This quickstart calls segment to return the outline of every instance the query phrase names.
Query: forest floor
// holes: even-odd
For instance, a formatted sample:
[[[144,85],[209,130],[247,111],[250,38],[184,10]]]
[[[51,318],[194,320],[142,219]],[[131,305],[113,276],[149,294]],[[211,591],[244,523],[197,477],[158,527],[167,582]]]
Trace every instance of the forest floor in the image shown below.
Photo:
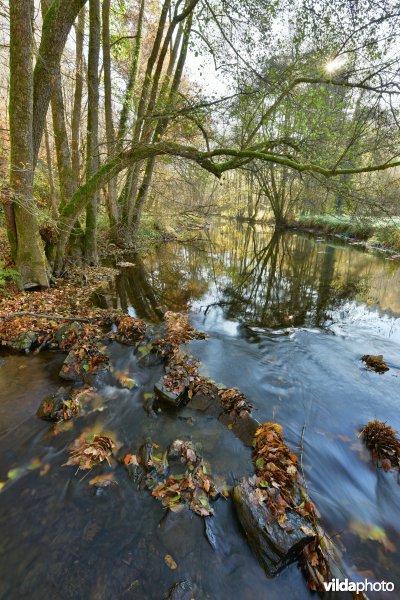
[[[336,237],[350,241],[371,250],[378,250],[394,254],[395,256],[400,255],[400,220],[395,218],[369,219],[357,219],[351,216],[317,215],[301,215],[290,223],[290,227],[296,229],[318,234],[327,235],[332,235]]]

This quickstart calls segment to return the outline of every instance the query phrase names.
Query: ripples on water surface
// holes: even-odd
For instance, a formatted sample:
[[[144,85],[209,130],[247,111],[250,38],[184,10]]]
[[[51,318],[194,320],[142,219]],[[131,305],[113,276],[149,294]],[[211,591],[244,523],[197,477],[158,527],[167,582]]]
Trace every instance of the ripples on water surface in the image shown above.
[[[378,471],[370,464],[356,437],[360,426],[375,417],[400,430],[399,395],[400,291],[400,263],[354,249],[293,234],[273,234],[273,230],[221,221],[199,235],[203,240],[184,245],[169,243],[142,256],[130,256],[133,267],[124,270],[115,282],[115,292],[96,298],[103,305],[121,306],[132,314],[158,323],[165,309],[182,310],[191,303],[193,324],[210,335],[209,341],[191,343],[191,352],[201,359],[203,373],[228,386],[238,386],[249,396],[258,419],[281,422],[288,443],[297,454],[303,437],[303,463],[310,494],[318,507],[325,527],[343,549],[343,557],[351,577],[393,581],[398,591],[387,596],[400,598],[400,490],[395,474]],[[187,578],[194,582],[196,599],[306,599],[311,597],[296,564],[271,581],[266,578],[242,536],[230,502],[217,501],[214,525],[219,542],[213,550],[204,536],[202,519],[192,514],[165,515],[161,505],[147,492],[139,492],[119,465],[114,471],[118,485],[96,492],[70,468],[60,468],[67,458],[66,446],[87,427],[109,432],[120,442],[137,447],[149,436],[163,447],[177,437],[190,437],[199,444],[215,475],[224,475],[229,483],[252,470],[250,453],[222,423],[184,408],[179,414],[163,412],[156,416],[144,411],[145,397],[161,374],[161,368],[140,366],[131,348],[114,344],[110,349],[114,365],[136,379],[140,386],[130,391],[107,386],[101,390],[101,409],[54,430],[34,415],[41,398],[61,385],[56,375],[64,356],[44,354],[35,357],[3,356],[0,371],[0,481],[5,479],[9,470],[23,466],[21,473],[0,495],[1,512],[0,563],[0,597],[5,598],[126,598],[161,599],[174,582]],[[364,353],[383,354],[391,370],[382,376],[364,370],[359,359]],[[173,572],[164,563],[164,554],[172,554],[179,567]],[[40,461],[40,468],[27,469]]]

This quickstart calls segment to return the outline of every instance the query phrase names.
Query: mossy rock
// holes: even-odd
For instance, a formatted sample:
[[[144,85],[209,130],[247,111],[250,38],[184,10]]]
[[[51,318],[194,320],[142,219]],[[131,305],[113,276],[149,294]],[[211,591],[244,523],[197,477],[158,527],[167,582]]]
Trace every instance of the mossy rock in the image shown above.
[[[28,353],[34,349],[38,342],[38,335],[34,332],[26,332],[22,334],[15,340],[9,341],[8,345],[10,348],[19,352],[23,352]]]

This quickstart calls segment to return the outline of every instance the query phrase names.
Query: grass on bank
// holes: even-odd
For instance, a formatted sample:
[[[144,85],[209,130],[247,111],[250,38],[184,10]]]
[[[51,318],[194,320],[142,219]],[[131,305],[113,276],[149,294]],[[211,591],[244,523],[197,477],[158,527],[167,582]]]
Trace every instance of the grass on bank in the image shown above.
[[[364,241],[370,245],[392,250],[400,253],[400,218],[393,217],[370,220],[364,219],[357,219],[352,216],[340,215],[318,215],[301,215],[296,218],[296,222],[302,227],[315,229],[324,233],[340,235],[343,235]]]

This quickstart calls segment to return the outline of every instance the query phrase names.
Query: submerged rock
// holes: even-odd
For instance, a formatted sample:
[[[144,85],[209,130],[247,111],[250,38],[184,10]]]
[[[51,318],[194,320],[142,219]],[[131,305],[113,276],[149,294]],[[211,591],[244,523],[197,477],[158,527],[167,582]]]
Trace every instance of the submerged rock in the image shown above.
[[[79,409],[79,402],[73,399],[65,388],[61,387],[55,394],[51,394],[42,399],[42,400],[36,414],[40,418],[45,420],[54,421],[67,420],[76,416]]]
[[[233,497],[238,516],[243,529],[248,539],[249,543],[266,572],[267,576],[274,576],[286,566],[291,563],[299,560],[301,553],[305,546],[315,539],[315,534],[310,528],[309,522],[294,511],[286,512],[287,522],[287,528],[283,529],[276,518],[265,503],[260,503],[257,497],[255,487],[248,478],[243,478],[234,489]]]
[[[171,406],[175,407],[179,406],[183,399],[186,393],[186,389],[178,393],[173,392],[167,389],[164,383],[164,378],[162,377],[154,386],[154,391],[158,399],[167,404]]]
[[[60,371],[59,376],[65,380],[77,382],[85,381],[91,385],[94,385],[109,375],[110,369],[109,358],[99,350],[97,348],[93,350],[89,351],[84,348],[80,348],[70,350],[65,360]]]
[[[167,596],[163,596],[165,600],[191,600],[193,597],[193,588],[191,582],[187,580],[183,580],[174,584],[170,590]]]
[[[242,416],[238,418],[222,413],[220,417],[220,421],[229,427],[238,439],[239,439],[247,446],[253,447],[253,441],[256,431],[260,426],[260,422],[248,413],[246,413]]]

